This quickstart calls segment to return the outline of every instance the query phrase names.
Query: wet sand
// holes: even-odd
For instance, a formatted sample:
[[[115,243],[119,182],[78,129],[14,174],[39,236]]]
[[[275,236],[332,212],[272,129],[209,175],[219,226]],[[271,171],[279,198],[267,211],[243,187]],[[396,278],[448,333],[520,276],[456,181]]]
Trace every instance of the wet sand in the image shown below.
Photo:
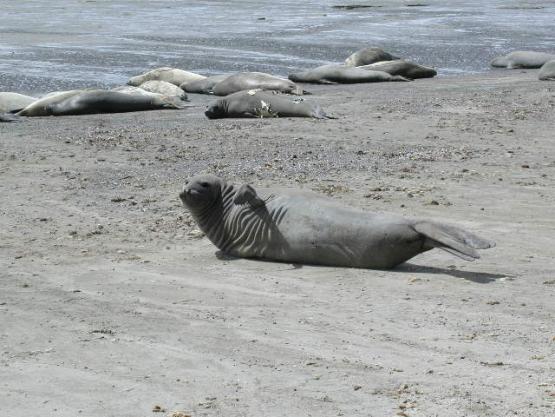
[[[2,194],[0,253],[0,415],[12,416],[149,416],[157,405],[168,411],[183,410],[194,416],[391,416],[401,412],[409,416],[552,416],[555,408],[555,263],[553,253],[555,190],[554,83],[536,81],[537,71],[493,71],[488,74],[382,84],[306,87],[335,120],[267,119],[208,121],[202,113],[207,98],[193,97],[194,107],[185,110],[35,119],[0,126],[0,190]],[[235,183],[305,187],[364,209],[446,220],[497,241],[497,247],[483,252],[481,259],[471,264],[440,251],[430,251],[391,271],[302,266],[222,257],[198,231],[177,197],[185,179],[198,172],[215,173]]]

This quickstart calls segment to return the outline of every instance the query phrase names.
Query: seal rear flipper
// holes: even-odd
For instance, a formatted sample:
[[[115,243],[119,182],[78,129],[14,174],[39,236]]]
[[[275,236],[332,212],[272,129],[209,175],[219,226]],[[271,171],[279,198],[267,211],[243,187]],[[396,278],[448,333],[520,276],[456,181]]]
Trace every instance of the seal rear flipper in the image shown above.
[[[0,113],[0,122],[16,122],[21,121],[21,117],[19,115],[9,112],[5,113]]]
[[[320,119],[337,119],[336,117],[330,116],[324,112],[324,110],[318,105],[316,105],[313,110],[311,115],[313,118]]]
[[[413,79],[407,78],[400,75],[392,75],[390,81],[407,82],[413,81]]]
[[[451,226],[443,225],[426,221],[420,221],[413,225],[413,229],[427,238],[424,243],[425,247],[436,248],[442,249],[463,259],[470,261],[480,258],[480,256],[475,249],[486,249],[494,246],[494,243],[481,238],[473,234]]]

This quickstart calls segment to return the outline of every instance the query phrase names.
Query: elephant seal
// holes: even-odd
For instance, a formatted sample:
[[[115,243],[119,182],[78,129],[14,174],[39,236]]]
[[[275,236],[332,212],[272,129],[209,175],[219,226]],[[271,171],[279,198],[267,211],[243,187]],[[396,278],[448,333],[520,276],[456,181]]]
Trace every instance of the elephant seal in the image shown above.
[[[46,95],[37,100],[29,105],[19,112],[17,114],[21,116],[33,117],[38,116],[46,116],[50,115],[50,106],[67,99],[73,96],[81,93],[88,90],[70,90],[64,91],[53,92]]]
[[[543,52],[527,51],[516,51],[505,55],[494,58],[491,62],[491,66],[512,69],[530,69],[539,68],[548,61],[555,59],[555,55]]]
[[[146,81],[138,87],[146,91],[172,97],[175,96],[182,100],[187,100],[187,95],[184,90],[177,86],[171,83],[164,81],[154,80]]]
[[[298,73],[290,74],[289,79],[296,82],[313,83],[328,83],[332,82],[339,83],[363,83],[374,82],[397,81],[411,81],[399,75],[391,75],[384,71],[375,71],[357,67],[352,67],[343,65],[331,64],[326,64],[310,70]]]
[[[303,190],[256,190],[249,185],[234,186],[217,177],[209,175],[194,177],[186,186],[179,196],[201,229],[216,247],[225,253],[238,257],[257,258],[286,262],[362,268],[387,269],[404,262],[418,254],[434,248],[439,248],[470,261],[480,257],[476,250],[493,247],[494,243],[455,227],[431,221],[408,219],[395,215],[373,213],[341,205],[333,200]]]
[[[225,96],[239,91],[246,90],[257,89],[278,91],[282,93],[301,95],[303,94],[303,89],[291,81],[286,79],[259,72],[244,72],[231,75],[222,81],[216,84],[213,88],[213,93],[218,96]]]
[[[121,92],[120,93],[135,95],[139,95],[148,96],[159,97],[163,95],[161,94],[155,93],[144,90],[143,89],[139,87],[130,86],[126,85],[128,86],[121,86],[113,88],[109,91]]]
[[[555,59],[554,59],[545,63],[541,68],[538,76],[539,80],[548,80],[555,81]]]
[[[204,76],[194,73],[178,69],[167,67],[162,67],[160,68],[154,69],[138,76],[131,77],[128,82],[128,85],[135,86],[139,86],[145,82],[153,80],[165,81],[178,86],[186,82],[198,80],[206,78]]]
[[[251,90],[247,91],[240,91],[219,99],[208,107],[205,114],[209,119],[213,119],[235,117],[257,117],[261,118],[270,117],[309,117],[321,119],[329,118],[318,105],[313,105],[306,102],[302,99],[292,100],[269,92],[265,92],[258,90]]]
[[[12,92],[0,92],[0,113],[10,112],[10,113],[19,111],[26,107],[37,100],[37,98],[16,93]]]
[[[391,75],[399,75],[411,79],[429,78],[437,75],[437,71],[433,68],[420,65],[404,60],[393,60],[389,61],[383,61],[358,67],[363,69],[386,72]]]
[[[180,88],[189,93],[204,94],[213,94],[213,90],[214,86],[228,78],[231,75],[227,74],[222,75],[217,75],[208,77],[204,79],[184,83],[180,85]]]
[[[386,52],[382,49],[377,47],[370,47],[358,51],[349,56],[345,61],[345,65],[357,67],[374,63],[382,61],[387,61],[401,59]]]
[[[62,100],[47,104],[39,116],[49,115],[56,116],[89,114],[110,113],[118,113],[162,109],[178,109],[183,108],[182,102],[177,97],[132,95],[113,91],[97,90],[79,92]],[[35,116],[38,114],[23,114],[29,116]]]

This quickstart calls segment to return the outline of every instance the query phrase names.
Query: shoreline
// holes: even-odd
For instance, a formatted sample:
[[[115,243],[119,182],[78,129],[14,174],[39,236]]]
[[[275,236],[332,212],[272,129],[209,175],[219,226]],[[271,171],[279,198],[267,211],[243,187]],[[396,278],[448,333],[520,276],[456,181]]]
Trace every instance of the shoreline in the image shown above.
[[[553,304],[555,269],[553,254],[555,190],[555,144],[553,134],[555,83],[537,81],[537,70],[501,70],[480,74],[402,82],[304,87],[335,120],[287,119],[206,119],[202,107],[216,98],[191,95],[193,107],[184,110],[25,119],[22,123],[0,124],[0,189],[4,197],[1,220],[0,267],[4,272],[0,285],[0,364],[3,374],[0,414],[21,417],[38,412],[48,415],[126,416],[149,415],[155,406],[200,415],[260,415],[383,416],[403,411],[408,415],[493,416],[514,414],[533,417],[550,416],[555,408]],[[497,247],[482,252],[482,258],[471,264],[434,249],[391,271],[305,266],[218,257],[216,248],[199,234],[177,196],[185,179],[200,172],[215,173],[234,183],[308,188],[362,209],[444,220],[496,241]]]

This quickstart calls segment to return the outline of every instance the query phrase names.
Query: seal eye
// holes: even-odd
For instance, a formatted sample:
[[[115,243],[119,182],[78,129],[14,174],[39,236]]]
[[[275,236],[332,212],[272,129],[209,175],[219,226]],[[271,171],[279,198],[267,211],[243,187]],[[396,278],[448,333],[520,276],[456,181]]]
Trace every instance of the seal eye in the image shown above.
[[[201,187],[205,188],[209,188],[210,186],[211,185],[207,182],[204,182],[200,183]]]

